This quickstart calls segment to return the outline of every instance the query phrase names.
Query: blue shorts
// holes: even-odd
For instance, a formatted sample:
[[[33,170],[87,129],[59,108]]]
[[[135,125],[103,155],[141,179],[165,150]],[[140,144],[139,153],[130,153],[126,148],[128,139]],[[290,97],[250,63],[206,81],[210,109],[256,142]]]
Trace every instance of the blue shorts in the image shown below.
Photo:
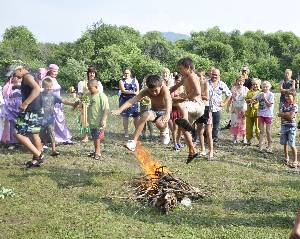
[[[281,129],[280,144],[283,145],[287,145],[287,144],[291,147],[295,147],[296,136],[296,132],[297,132],[296,126],[285,126],[283,125]]]
[[[31,133],[32,134],[39,134],[41,129],[42,122],[44,113],[44,108],[42,108],[40,109],[35,111],[25,112],[27,111],[21,112],[19,114],[17,120],[17,122],[14,129],[14,133],[24,135]]]

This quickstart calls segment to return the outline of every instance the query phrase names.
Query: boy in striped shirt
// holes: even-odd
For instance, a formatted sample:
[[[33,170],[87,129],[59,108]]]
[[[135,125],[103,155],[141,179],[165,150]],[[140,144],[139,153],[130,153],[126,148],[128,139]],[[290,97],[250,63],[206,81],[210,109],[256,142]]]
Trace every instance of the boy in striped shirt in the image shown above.
[[[297,132],[296,123],[296,115],[298,111],[298,106],[295,102],[294,99],[295,100],[296,93],[295,89],[290,89],[285,92],[285,97],[286,101],[282,106],[277,116],[282,118],[282,124],[280,142],[281,145],[284,145],[284,151],[286,159],[285,159],[283,163],[288,165],[289,163],[288,146],[290,146],[291,147],[294,160],[290,167],[293,168],[300,166],[297,160],[297,149],[295,144],[296,138],[296,130]]]

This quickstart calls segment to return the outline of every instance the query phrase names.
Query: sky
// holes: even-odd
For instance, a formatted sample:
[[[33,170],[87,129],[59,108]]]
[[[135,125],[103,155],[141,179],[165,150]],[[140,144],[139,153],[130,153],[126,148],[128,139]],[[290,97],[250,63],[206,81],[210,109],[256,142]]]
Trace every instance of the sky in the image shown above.
[[[204,31],[215,26],[219,27],[221,31],[230,32],[234,30],[240,30],[240,32],[262,30],[265,34],[280,31],[291,31],[300,37],[300,29],[299,25],[300,19],[300,0],[126,0],[50,0],[0,0],[1,11],[0,18],[0,41],[2,41],[2,36],[8,27],[24,25],[35,36],[38,42],[48,43],[71,42],[76,41],[85,31],[95,23],[101,20],[107,24],[120,26],[123,25],[129,26],[143,34],[149,31],[174,32],[176,33],[189,34],[193,31]]]

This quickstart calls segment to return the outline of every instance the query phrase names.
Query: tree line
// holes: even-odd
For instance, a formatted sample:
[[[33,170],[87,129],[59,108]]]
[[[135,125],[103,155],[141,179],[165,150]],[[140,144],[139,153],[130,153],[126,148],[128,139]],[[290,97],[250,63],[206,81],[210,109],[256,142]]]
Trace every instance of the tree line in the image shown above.
[[[160,75],[163,68],[168,67],[172,72],[178,71],[177,63],[180,58],[187,56],[191,57],[195,63],[195,67],[200,67],[206,70],[213,65],[221,70],[221,79],[231,87],[237,75],[241,74],[241,68],[246,65],[250,70],[249,76],[267,80],[277,87],[284,75],[285,69],[289,68],[293,70],[293,79],[297,78],[300,67],[300,38],[291,32],[278,32],[266,34],[262,31],[246,31],[243,35],[238,29],[230,32],[223,32],[216,26],[205,31],[191,32],[189,39],[179,39],[173,42],[164,38],[159,31],[151,31],[142,36],[140,32],[128,26],[119,26],[107,24],[101,20],[87,28],[80,38],[73,42],[62,42],[58,44],[50,43],[39,43],[33,34],[24,26],[13,26],[5,30],[2,42],[0,42],[0,62],[7,62],[13,59],[19,59],[28,63],[28,69],[33,72],[37,72],[38,68],[42,67],[47,68],[48,64],[55,63],[60,67],[60,73],[57,78],[64,87],[77,86],[78,82],[86,78],[87,67],[94,66],[98,71],[98,78],[107,90],[118,86],[118,82],[123,76],[122,71],[123,67],[131,67],[133,75],[141,82],[144,77],[151,73]],[[2,86],[6,80],[4,63],[0,70],[0,82]]]

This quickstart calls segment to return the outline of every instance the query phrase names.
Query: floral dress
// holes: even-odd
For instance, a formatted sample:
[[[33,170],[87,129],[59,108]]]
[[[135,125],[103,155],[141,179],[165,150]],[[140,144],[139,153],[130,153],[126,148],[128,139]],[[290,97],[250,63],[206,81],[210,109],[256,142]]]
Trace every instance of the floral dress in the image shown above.
[[[127,109],[123,111],[122,111],[120,115],[123,117],[139,117],[138,107],[138,103],[136,103]],[[135,79],[133,77],[131,83],[127,83],[124,78],[122,80],[124,84],[124,87],[126,90],[135,92],[137,91],[135,83]],[[121,93],[119,100],[119,107],[120,107],[127,101],[135,96],[134,94],[125,94]]]
[[[246,133],[246,118],[245,114],[247,107],[247,105],[245,101],[245,97],[247,96],[248,88],[242,86],[242,89],[240,93],[237,92],[237,88],[235,85],[232,90],[232,101],[231,114],[232,112],[231,119],[231,129],[230,133],[234,135],[242,134],[245,135]]]

